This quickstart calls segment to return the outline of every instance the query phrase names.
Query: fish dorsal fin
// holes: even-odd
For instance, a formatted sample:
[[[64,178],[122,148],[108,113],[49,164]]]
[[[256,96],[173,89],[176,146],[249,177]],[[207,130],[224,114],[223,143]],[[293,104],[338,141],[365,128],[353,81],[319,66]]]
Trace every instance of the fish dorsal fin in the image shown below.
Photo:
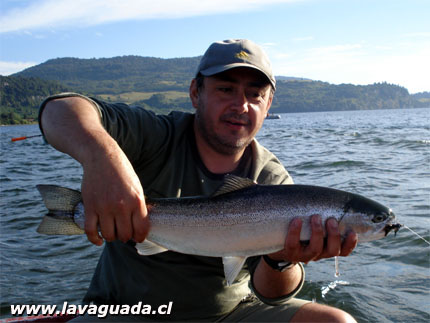
[[[140,243],[136,243],[135,247],[137,250],[138,254],[145,256],[152,255],[167,251],[169,250],[155,243],[148,240],[144,240],[144,242]]]
[[[247,258],[248,257],[242,257],[236,256],[238,257],[229,256],[231,257],[223,257],[222,259],[224,267],[224,272],[227,285],[228,286],[230,286],[233,282],[239,273],[243,266]]]
[[[248,178],[245,178],[229,174],[225,176],[223,184],[218,188],[218,190],[211,196],[213,197],[228,193],[235,191],[252,186],[256,185],[256,183],[252,180]]]

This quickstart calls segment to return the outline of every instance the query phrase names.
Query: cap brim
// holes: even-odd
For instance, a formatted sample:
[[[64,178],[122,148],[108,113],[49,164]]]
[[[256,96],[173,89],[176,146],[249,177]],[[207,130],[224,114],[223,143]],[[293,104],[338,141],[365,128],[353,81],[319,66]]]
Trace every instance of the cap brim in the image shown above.
[[[203,70],[200,71],[201,74],[205,76],[212,76],[216,74],[221,73],[234,68],[241,67],[245,67],[260,71],[263,75],[264,74],[275,90],[276,88],[276,81],[259,68],[251,64],[245,63],[234,63],[232,64],[223,65],[219,66],[216,66]]]

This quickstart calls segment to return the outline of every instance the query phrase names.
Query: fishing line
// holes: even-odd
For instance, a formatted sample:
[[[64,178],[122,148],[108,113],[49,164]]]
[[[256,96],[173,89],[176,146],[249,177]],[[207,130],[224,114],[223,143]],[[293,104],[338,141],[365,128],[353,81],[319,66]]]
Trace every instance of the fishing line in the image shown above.
[[[430,242],[420,235],[414,231],[410,228],[405,225],[402,226],[409,230],[416,235],[422,240],[428,244],[430,245]]]
[[[330,290],[334,290],[338,285],[349,285],[349,282],[340,280],[336,280],[332,282],[330,282],[327,286],[323,286],[321,289],[321,294],[324,299],[326,295]],[[335,273],[334,275],[337,279],[340,275],[339,268],[339,258],[337,255],[335,258],[334,256],[335,262]],[[405,225],[402,226],[409,230],[425,242],[430,245],[430,242],[413,230]]]
[[[333,257],[335,258],[335,275],[333,276],[338,277],[340,276],[339,267],[339,260],[338,256]]]

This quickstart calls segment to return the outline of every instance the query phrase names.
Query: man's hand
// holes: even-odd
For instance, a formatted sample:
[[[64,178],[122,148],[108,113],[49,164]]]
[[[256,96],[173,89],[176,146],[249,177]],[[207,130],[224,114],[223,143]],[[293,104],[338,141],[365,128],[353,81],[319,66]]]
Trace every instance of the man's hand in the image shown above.
[[[338,256],[348,256],[356,246],[357,242],[357,236],[354,232],[350,232],[345,238],[343,243],[338,228],[338,222],[333,218],[328,219],[325,224],[327,235],[325,244],[323,228],[323,224],[319,215],[313,215],[311,218],[311,224],[312,234],[308,245],[303,245],[300,241],[300,235],[302,224],[302,220],[298,218],[292,220],[289,226],[288,232],[283,250],[269,255],[270,258],[277,260],[283,260],[293,262],[302,262],[307,263],[310,261],[316,261],[324,258],[328,258]]]
[[[85,231],[89,240],[96,245],[101,245],[103,242],[102,237],[107,241],[120,240],[124,242],[133,239],[137,242],[142,242],[145,238],[148,232],[149,226],[149,221],[142,187],[139,180],[126,156],[116,144],[113,144],[108,151],[101,154],[95,154],[92,160],[83,163],[84,174],[82,184],[82,190],[83,200],[85,207]]]

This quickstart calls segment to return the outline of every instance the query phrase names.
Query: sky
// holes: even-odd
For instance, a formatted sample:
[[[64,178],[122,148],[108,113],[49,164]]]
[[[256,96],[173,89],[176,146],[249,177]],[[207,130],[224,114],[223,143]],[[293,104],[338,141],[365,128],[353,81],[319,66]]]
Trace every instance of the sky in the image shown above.
[[[212,42],[232,38],[248,38],[261,45],[270,57],[275,75],[301,77],[337,84],[345,83],[364,85],[382,82],[399,85],[414,93],[430,90],[430,0],[96,0],[0,0],[0,75],[9,75],[54,58],[64,57],[95,58],[129,55],[149,56],[164,58],[201,56]]]

